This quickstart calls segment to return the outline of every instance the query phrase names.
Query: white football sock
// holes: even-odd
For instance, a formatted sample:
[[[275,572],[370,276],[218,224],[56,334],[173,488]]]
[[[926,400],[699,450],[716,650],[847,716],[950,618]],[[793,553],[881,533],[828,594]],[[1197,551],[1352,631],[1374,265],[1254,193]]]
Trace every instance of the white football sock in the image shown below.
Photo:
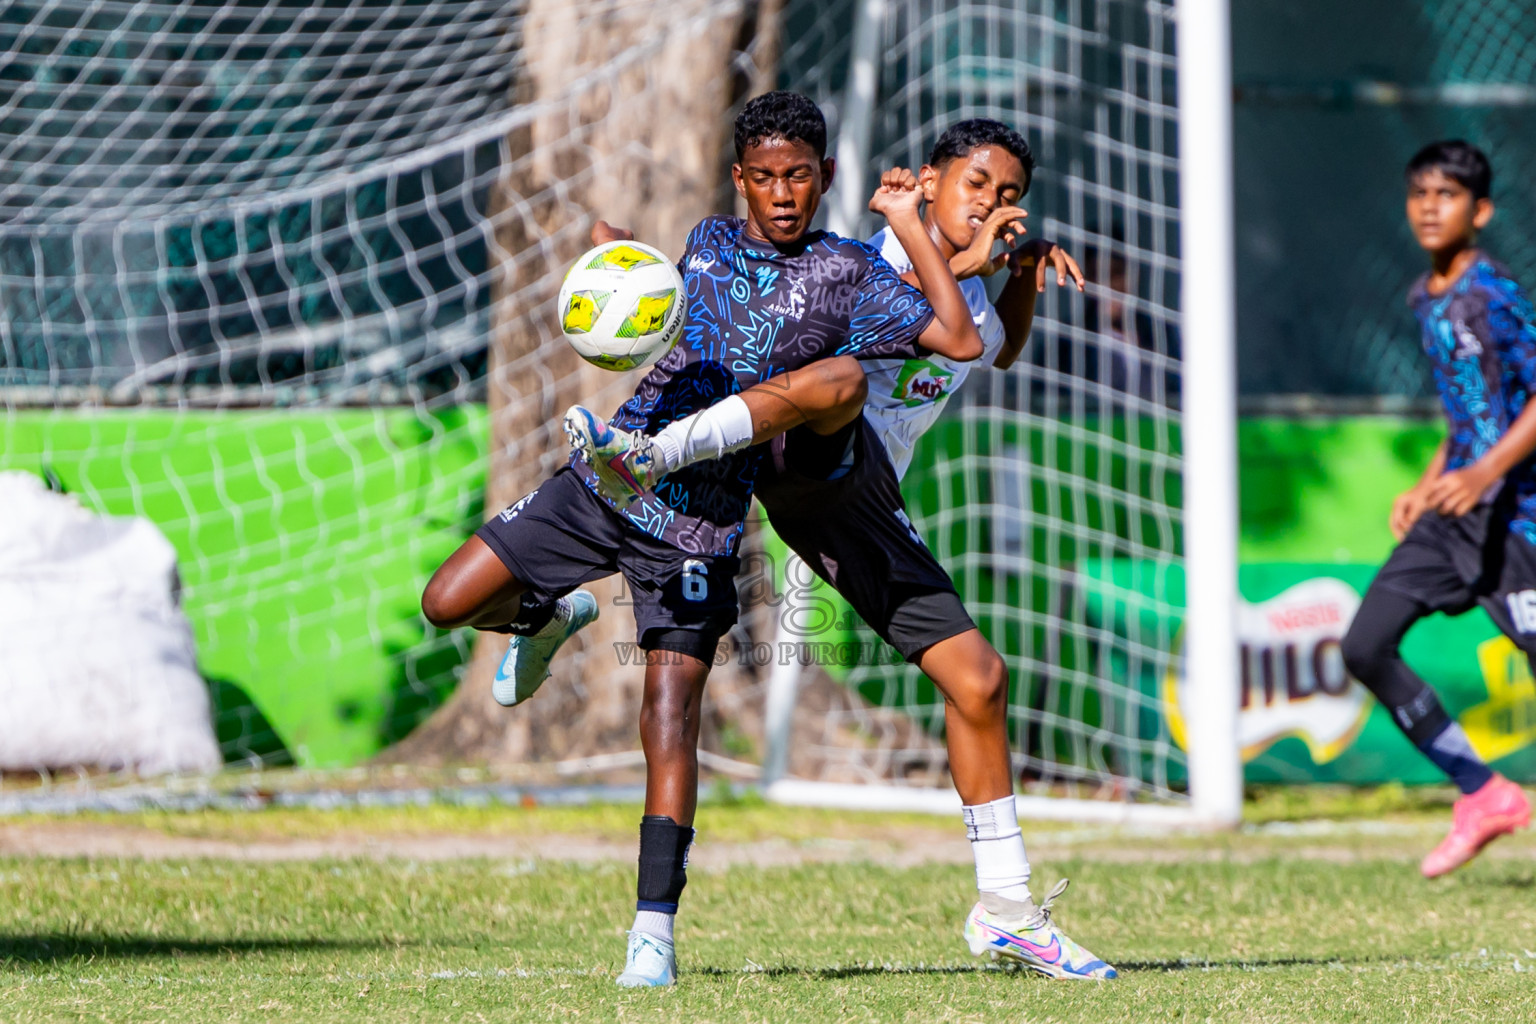
[[[661,475],[698,462],[710,460],[745,447],[751,443],[754,431],[750,410],[745,400],[738,395],[733,395],[710,407],[669,424],[652,437],[653,448]]]
[[[1028,884],[1030,869],[1019,825],[1014,797],[1010,795],[991,802],[962,808],[976,867],[977,887],[980,892],[996,894],[1012,901],[1022,902],[1031,898]]]
[[[656,911],[638,910],[631,931],[646,934],[669,943],[673,942],[675,915]]]

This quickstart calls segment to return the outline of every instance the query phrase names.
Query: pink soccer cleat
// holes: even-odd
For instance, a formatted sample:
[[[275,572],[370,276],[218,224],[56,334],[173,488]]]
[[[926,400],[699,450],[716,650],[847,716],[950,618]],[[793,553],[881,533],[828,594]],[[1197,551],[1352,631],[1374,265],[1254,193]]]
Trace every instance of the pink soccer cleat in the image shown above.
[[[1457,869],[1475,857],[1485,845],[1500,836],[1529,826],[1531,818],[1530,803],[1520,786],[1495,773],[1484,786],[1472,794],[1464,795],[1455,802],[1452,831],[1421,863],[1421,872],[1427,878],[1433,878]]]

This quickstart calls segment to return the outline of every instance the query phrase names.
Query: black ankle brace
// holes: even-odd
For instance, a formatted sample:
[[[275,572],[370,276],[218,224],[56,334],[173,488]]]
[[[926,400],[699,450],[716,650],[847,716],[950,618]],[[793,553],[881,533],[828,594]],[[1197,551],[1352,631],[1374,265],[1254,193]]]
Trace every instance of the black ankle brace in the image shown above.
[[[695,835],[694,829],[677,825],[669,816],[645,815],[641,821],[638,882],[637,889],[637,909],[675,914],[680,895],[686,884],[686,870],[689,847]]]

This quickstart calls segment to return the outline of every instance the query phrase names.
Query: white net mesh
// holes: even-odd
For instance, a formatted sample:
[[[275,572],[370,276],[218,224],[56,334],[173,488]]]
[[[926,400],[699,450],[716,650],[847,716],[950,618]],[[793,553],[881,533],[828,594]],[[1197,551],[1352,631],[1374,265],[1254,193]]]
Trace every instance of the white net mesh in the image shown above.
[[[172,539],[226,758],[354,764],[406,734],[453,690],[469,657],[472,634],[438,634],[421,621],[418,599],[427,576],[480,520],[495,422],[548,421],[558,400],[618,405],[626,379],[584,371],[540,312],[597,216],[635,217],[654,168],[692,162],[678,183],[707,213],[715,204],[729,104],[751,81],[752,4],[422,0],[101,2],[45,0],[0,9],[0,468],[38,472],[100,511],[148,516]],[[498,427],[501,466],[559,461],[558,435]],[[678,129],[667,91],[686,87],[714,105],[703,142]],[[652,238],[676,249],[686,227],[651,218]],[[693,73],[674,74],[684,54],[696,59]]]
[[[1032,234],[1058,241],[1079,258],[1091,282],[1085,295],[1048,286],[1026,354],[1010,371],[976,370],[919,449],[904,483],[910,511],[983,630],[1009,663],[1016,767],[1043,792],[1168,797],[1185,785],[1184,755],[1169,735],[1160,690],[1175,644],[1181,593],[1176,118],[1171,4],[1113,0],[1033,0],[1023,3],[891,0],[881,34],[871,167],[919,166],[943,127],[968,116],[996,117],[1022,130],[1036,153],[1037,173],[1026,202]],[[813,730],[797,729],[790,765],[817,765],[826,780],[944,784],[946,762],[937,737],[943,703],[915,668],[883,666],[856,667],[847,679],[876,709],[898,709],[926,730],[899,729],[866,706],[831,713]],[[849,39],[856,4],[792,6],[788,37],[794,38],[797,13],[810,31]],[[843,49],[835,62],[803,77],[833,108],[845,81]],[[790,48],[788,74],[800,73]]]
[[[557,281],[598,215],[642,227],[646,238],[674,251],[697,216],[730,206],[721,188],[731,106],[769,81],[776,47],[779,85],[812,92],[840,128],[855,2],[720,3],[625,0],[407,0],[118,2],[45,0],[0,7],[0,466],[43,474],[103,512],[148,516],[172,539],[225,757],[353,765],[409,733],[464,678],[472,637],[431,631],[416,606],[425,577],[481,519],[489,467],[491,504],[513,500],[565,457],[553,420],[570,400],[613,409],[632,382],[580,365],[548,322]],[[1164,577],[1178,554],[1177,336],[1171,33],[1167,5],[1116,0],[997,3],[892,1],[883,33],[871,165],[916,164],[947,122],[985,113],[1017,124],[1038,153],[1031,230],[1066,243],[1094,279],[1086,298],[1049,291],[1026,360],[1010,372],[979,372],[918,452],[907,488],[915,517],[1012,671],[1015,747],[1030,777],[1166,795],[1183,772],[1157,704],[1156,677],[1174,643]],[[859,667],[839,685],[804,689],[790,767],[818,778],[943,782],[940,707],[928,685],[908,669]],[[634,748],[633,675],[600,648],[620,632],[573,645],[547,695],[498,738],[447,752],[564,758]],[[743,761],[759,755],[762,663],[719,683],[705,743]],[[735,638],[739,650],[771,637],[771,616],[758,607]],[[487,710],[478,703],[444,735],[464,736]]]

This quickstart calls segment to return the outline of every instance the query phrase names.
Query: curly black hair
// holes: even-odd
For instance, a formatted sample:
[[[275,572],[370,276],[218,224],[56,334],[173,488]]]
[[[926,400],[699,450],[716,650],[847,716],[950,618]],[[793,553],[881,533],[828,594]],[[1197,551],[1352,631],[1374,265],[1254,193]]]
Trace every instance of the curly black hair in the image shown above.
[[[1434,142],[1420,149],[1410,160],[1405,169],[1405,181],[1410,184],[1427,170],[1437,169],[1469,190],[1477,201],[1491,196],[1492,170],[1486,155],[1477,147],[1463,140],[1455,139]]]
[[[1020,133],[1002,122],[986,118],[975,118],[958,122],[944,131],[935,144],[926,163],[937,168],[954,159],[964,157],[982,146],[997,145],[1013,155],[1022,163],[1025,174],[1025,193],[1032,179],[1035,166],[1033,155],[1028,143]]]
[[[827,133],[825,118],[814,102],[804,95],[779,89],[759,96],[746,103],[734,122],[734,145],[738,162],[747,148],[771,139],[803,142],[814,149],[819,159],[826,157]]]

